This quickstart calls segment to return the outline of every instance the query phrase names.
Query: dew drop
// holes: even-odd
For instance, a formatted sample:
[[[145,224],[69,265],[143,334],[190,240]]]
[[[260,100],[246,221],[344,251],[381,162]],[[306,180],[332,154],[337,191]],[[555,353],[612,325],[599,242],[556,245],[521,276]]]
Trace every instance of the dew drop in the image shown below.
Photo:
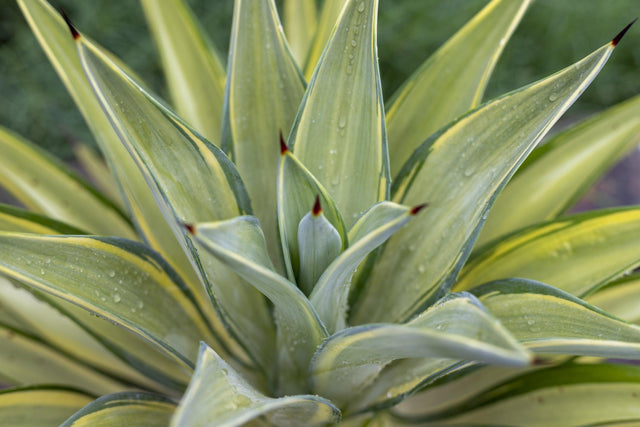
[[[356,40],[352,40],[351,42],[351,46],[354,47],[358,46],[357,45],[357,44]]]
[[[420,273],[424,273],[425,271],[425,266],[421,264],[421,265],[418,266],[418,272]]]
[[[114,270],[110,270],[108,273],[108,276],[112,278],[115,277],[116,273]]]
[[[44,269],[40,269],[40,273],[41,275],[45,275],[45,273]]]
[[[144,303],[143,301],[139,301],[137,305],[138,309],[143,309],[144,307]]]
[[[364,12],[365,8],[365,5],[363,0],[361,3],[360,1],[359,7],[358,5],[357,11],[361,13]]]
[[[470,177],[473,173],[474,172],[473,169],[469,168],[464,171],[464,176],[466,177]]]
[[[558,98],[558,94],[554,93],[551,93],[548,98],[549,101],[552,102],[556,101]]]
[[[115,303],[119,303],[121,301],[121,297],[120,294],[116,293],[113,296],[113,300]]]
[[[339,128],[345,128],[347,121],[347,119],[345,115],[341,115],[343,116],[340,116],[338,124]]]

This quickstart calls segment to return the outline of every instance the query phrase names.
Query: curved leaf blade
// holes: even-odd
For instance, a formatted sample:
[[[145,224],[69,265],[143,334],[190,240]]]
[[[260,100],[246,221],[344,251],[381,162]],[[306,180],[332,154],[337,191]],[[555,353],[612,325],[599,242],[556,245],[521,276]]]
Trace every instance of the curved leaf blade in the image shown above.
[[[317,21],[316,0],[288,0],[284,2],[284,29],[293,55],[300,67],[304,65],[313,41],[318,22]]]
[[[8,205],[0,204],[0,230],[7,231],[23,232],[45,234],[85,234],[83,231],[64,223],[42,215]]]
[[[395,177],[414,151],[432,134],[440,128],[459,116],[480,104],[484,91],[497,61],[504,47],[530,4],[530,0],[494,0],[488,4],[450,39],[422,64],[393,96],[386,115],[388,129],[391,176]]]
[[[224,324],[218,319],[213,325],[218,341],[223,349],[248,363],[252,362],[265,369],[269,362],[263,358],[272,353],[273,324],[264,297],[248,286],[237,286],[239,278],[214,258],[205,253],[199,255],[181,223],[228,219],[250,210],[244,187],[236,169],[222,151],[202,138],[143,89],[97,48],[81,36],[76,41],[83,66],[100,102],[122,141],[142,171],[159,205],[183,249],[200,275],[202,282],[191,284],[191,290],[205,310],[212,311],[213,307],[202,284],[206,283],[213,304],[224,319]],[[249,353],[252,360],[246,361],[246,357],[229,336],[226,325]],[[252,310],[245,310],[248,305]]]
[[[459,367],[470,364],[458,360],[437,358],[421,358],[417,359],[407,359],[395,361],[384,368],[373,382],[362,390],[354,399],[350,401],[346,412],[359,414],[374,411],[378,412],[384,409],[392,407],[399,403],[404,401],[415,392],[422,389],[450,372],[455,372]],[[517,369],[512,367],[499,367],[503,369]],[[436,401],[440,403],[445,399],[441,398]],[[488,367],[497,368],[489,365]]]
[[[276,273],[268,255],[262,231],[256,218],[252,217],[239,217],[232,220],[222,222],[197,224],[190,227],[194,234],[196,241],[266,296],[274,304],[281,360],[284,357],[288,363],[281,363],[281,376],[285,376],[280,386],[297,390],[306,389],[306,374],[309,362],[316,348],[327,336],[325,328],[311,304],[300,290],[291,282]]]
[[[2,312],[6,313],[0,322],[39,337],[59,349],[103,371],[109,372],[132,383],[139,384],[152,389],[170,393],[172,391],[142,375],[140,371],[154,377],[169,378],[174,373],[173,379],[168,382],[174,388],[185,388],[188,380],[183,370],[173,361],[168,359],[149,344],[135,337],[122,329],[92,315],[70,303],[58,300],[54,303],[52,299],[36,292],[17,287],[0,276],[0,300],[3,304]],[[76,234],[80,232],[69,226],[42,216],[0,204],[0,229],[7,231],[52,234]],[[135,359],[142,362],[134,369],[130,366]],[[116,351],[116,346],[127,351]],[[160,366],[162,374],[155,372]],[[134,356],[138,349],[138,355]]]
[[[225,71],[217,50],[200,27],[188,6],[183,0],[156,1],[144,0],[142,6],[162,60],[163,67],[171,96],[177,112],[182,117],[209,140],[215,142],[220,140],[224,97]]]
[[[433,302],[447,290],[465,261],[485,216],[495,197],[527,155],[595,77],[613,51],[615,44],[609,43],[575,64],[547,78],[486,104],[453,123],[424,143],[414,154],[394,184],[393,201],[405,204],[415,204],[428,201],[431,206],[418,221],[414,221],[390,239],[375,266],[352,319],[357,324],[375,321],[395,321],[409,318],[421,308]],[[387,285],[391,281],[403,284],[390,289]],[[379,299],[383,292],[386,298]]]
[[[212,335],[184,285],[162,258],[142,245],[121,239],[72,236],[44,236],[2,232],[0,236],[0,272],[31,287],[68,301],[118,324],[153,343],[189,371],[196,357],[196,343],[203,339],[212,340]]]
[[[76,390],[49,386],[35,387],[4,390],[0,391],[0,424],[10,426],[35,427],[47,427],[60,424],[76,411],[92,401],[93,397]]]
[[[314,286],[323,273],[336,257],[340,254],[342,243],[339,233],[325,217],[321,210],[317,213],[315,207],[313,211],[304,216],[300,222],[297,235],[298,239],[298,247],[300,251],[300,271],[298,283],[299,288],[307,295],[311,294]]]
[[[330,337],[318,350],[312,362],[311,371],[314,390],[342,406],[356,397],[363,388],[373,382],[384,366],[393,360],[408,358],[441,358],[474,360],[488,363],[521,366],[530,362],[530,356],[482,306],[475,297],[468,294],[459,294],[446,299],[407,324],[376,324],[349,328]]]
[[[39,297],[58,310],[86,332],[117,357],[126,363],[130,369],[138,375],[132,377],[130,373],[121,376],[134,384],[144,385],[144,389],[155,390],[171,396],[179,396],[185,389],[189,381],[191,370],[184,370],[184,365],[154,343],[148,341],[138,334],[133,334],[119,325],[96,316],[71,302],[40,294]]]
[[[240,0],[235,2],[234,17],[229,55],[225,101],[226,136],[223,140],[225,151],[229,153],[243,178],[256,215],[262,224],[273,261],[278,268],[282,268],[278,250],[276,208],[276,180],[278,164],[278,134],[283,133],[286,137],[293,122],[305,89],[305,83],[290,52],[281,27],[274,0]]]
[[[585,298],[587,302],[617,317],[636,324],[640,321],[640,274],[636,273],[626,277],[624,277],[610,284]]]
[[[226,333],[217,314],[211,306],[208,296],[202,290],[201,280],[167,221],[154,196],[158,191],[154,184],[146,181],[145,177],[110,123],[86,78],[74,41],[70,36],[68,26],[54,8],[44,0],[17,1],[27,21],[64,84],[79,108],[117,180],[130,211],[131,216],[139,233],[150,246],[164,256],[187,282],[197,297],[201,309],[205,312],[210,323],[216,328],[218,335],[225,345],[234,350],[234,354],[242,353]],[[224,345],[214,345],[221,352],[225,352]]]
[[[473,292],[494,316],[527,348],[538,353],[617,358],[640,359],[640,327],[628,324],[566,293],[541,283],[520,279],[511,279],[491,283],[475,288]]]
[[[117,427],[125,425],[133,425],[141,427],[156,427],[167,426],[176,407],[175,403],[161,396],[143,392],[123,392],[103,396],[90,403],[64,422],[60,427],[77,427],[86,426]]]
[[[410,208],[390,202],[381,202],[374,205],[369,209],[358,219],[349,232],[351,245],[329,265],[316,284],[310,296],[310,300],[315,308],[330,334],[332,334],[345,328],[347,324],[348,299],[352,277],[358,267],[366,256],[382,244],[397,231],[407,224],[424,206]]]
[[[583,297],[609,281],[640,264],[640,255],[637,250],[640,237],[640,208],[623,208],[573,215],[526,229],[485,248],[466,264],[454,289],[465,290],[489,281],[513,277],[527,278],[549,284],[578,297]]]
[[[0,325],[0,377],[3,383],[22,386],[46,383],[53,383],[81,389],[89,393],[100,394],[111,393],[125,390],[127,385],[83,364],[33,337],[24,334],[19,331]]]
[[[150,380],[112,353],[111,349],[106,346],[90,332],[84,329],[71,318],[58,306],[46,297],[16,286],[0,276],[0,300],[10,308],[14,322],[6,325],[31,334],[56,349],[84,363],[123,381],[166,392],[166,388]],[[154,359],[146,348],[146,360]],[[37,382],[43,382],[43,378],[39,378]],[[85,312],[88,319],[89,314]]]
[[[474,425],[563,426],[599,425],[632,422],[636,422],[640,419],[637,402],[640,391],[640,370],[637,366],[623,365],[590,365],[568,364],[524,374],[488,389],[440,413],[422,416],[415,414],[408,416],[397,414],[402,420],[414,423],[435,423],[442,426],[453,425]]]
[[[30,209],[56,219],[68,222],[97,234],[110,235],[131,238],[137,237],[127,220],[118,208],[68,169],[63,163],[43,152],[39,148],[4,128],[0,127],[0,156],[3,160],[3,166],[0,170],[0,184],[24,205]]]
[[[476,244],[478,247],[496,238],[533,224],[553,219],[564,212],[573,205],[596,180],[606,170],[628,153],[640,140],[640,97],[635,97],[587,120],[555,136],[543,146],[534,150],[527,160],[499,196],[493,206]]]
[[[378,0],[349,0],[340,16],[340,21],[311,79],[289,138],[294,153],[331,194],[349,226],[371,205],[387,197],[389,183],[386,132],[375,41],[376,37]]]
[[[325,217],[337,231],[340,236],[343,250],[348,246],[348,233],[341,214],[331,196],[311,173],[288,149],[282,140],[281,159],[279,166],[277,185],[277,211],[281,245],[287,273],[290,281],[295,281],[299,275],[299,267],[298,228],[301,220],[309,211],[309,207],[314,205],[315,198],[319,199]]]
[[[242,425],[260,416],[266,416],[267,422],[273,425],[322,425],[340,421],[340,411],[328,401],[320,397],[299,395],[283,397],[277,399],[266,397],[254,389],[208,346],[202,344],[198,363],[193,379],[172,420],[171,426],[196,425],[214,425],[222,427]]]
[[[314,37],[312,45],[310,47],[309,52],[304,69],[304,75],[307,80],[310,80],[326,46],[335,28],[336,23],[347,0],[325,0],[322,4],[318,25]],[[290,3],[296,0],[289,0]]]

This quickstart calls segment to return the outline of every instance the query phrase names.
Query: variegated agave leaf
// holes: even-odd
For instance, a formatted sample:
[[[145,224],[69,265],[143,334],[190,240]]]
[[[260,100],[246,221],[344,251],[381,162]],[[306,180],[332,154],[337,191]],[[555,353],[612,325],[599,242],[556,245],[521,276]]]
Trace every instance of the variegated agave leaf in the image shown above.
[[[44,0],[18,0],[25,17],[94,133],[102,154],[76,149],[102,190],[96,190],[61,163],[11,132],[0,127],[0,183],[29,210],[0,205],[0,381],[12,388],[0,392],[0,425],[120,426],[459,425],[588,425],[638,421],[637,400],[640,384],[637,368],[606,359],[639,359],[640,328],[630,323],[640,320],[638,276],[619,277],[639,265],[640,213],[633,207],[560,217],[588,184],[638,141],[640,130],[637,98],[612,109],[536,148],[544,136],[599,72],[628,28],[607,44],[554,75],[482,104],[483,93],[501,51],[529,6],[529,0],[493,0],[422,65],[388,103],[383,101],[377,58],[378,0],[284,0],[282,27],[275,0],[236,0],[227,66],[184,0],[142,1],[144,12],[160,52],[173,107],[154,95],[130,69],[62,17]]]

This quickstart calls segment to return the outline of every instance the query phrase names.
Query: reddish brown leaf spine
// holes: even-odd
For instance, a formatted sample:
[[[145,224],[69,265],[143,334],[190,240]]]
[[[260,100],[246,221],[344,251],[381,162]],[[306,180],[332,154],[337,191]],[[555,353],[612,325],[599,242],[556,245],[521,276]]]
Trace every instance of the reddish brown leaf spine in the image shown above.
[[[189,234],[193,235],[197,234],[196,233],[195,227],[191,224],[187,223],[183,223],[183,225],[189,233]]]
[[[423,209],[428,206],[428,203],[423,203],[425,204],[418,205],[414,207],[410,210],[410,214],[412,215],[416,215],[418,213]]]
[[[68,26],[74,40],[77,40],[80,36],[80,35],[76,28],[74,27],[66,13],[65,14],[64,10],[60,9],[60,12],[63,18]]]
[[[319,195],[316,195],[316,197],[314,205],[312,211],[312,215],[315,217],[319,216],[322,212],[322,208],[321,205]]]
[[[638,19],[639,18],[635,18],[632,22],[627,25],[622,31],[615,36],[611,42],[612,46],[616,47],[620,41],[629,29]]]
[[[290,151],[289,150],[283,136],[282,132],[281,130],[279,135],[280,139],[280,143],[281,155],[283,155]]]

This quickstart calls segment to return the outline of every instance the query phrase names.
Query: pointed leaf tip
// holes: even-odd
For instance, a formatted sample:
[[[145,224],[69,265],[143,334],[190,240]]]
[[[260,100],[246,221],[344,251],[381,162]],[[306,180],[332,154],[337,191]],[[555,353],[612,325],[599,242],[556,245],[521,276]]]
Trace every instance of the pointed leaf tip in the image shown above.
[[[191,224],[185,223],[183,223],[183,225],[188,232],[192,235],[195,235],[196,233],[195,227]]]
[[[62,8],[60,8],[60,12],[67,25],[68,26],[74,40],[77,40],[80,36],[80,35],[76,28],[74,27],[69,18],[65,12]]]
[[[620,41],[629,29],[638,19],[639,18],[636,18],[630,23],[612,39],[611,43],[613,47],[616,47]]]
[[[288,147],[285,141],[281,130],[279,135],[280,137],[280,144],[281,154],[283,155],[289,151]]]
[[[417,214],[423,209],[428,206],[428,203],[423,203],[425,204],[418,205],[412,208],[410,212],[411,215],[415,215]]]
[[[314,205],[312,211],[313,216],[316,217],[322,213],[322,209],[320,201],[319,195],[316,195],[316,197]]]

